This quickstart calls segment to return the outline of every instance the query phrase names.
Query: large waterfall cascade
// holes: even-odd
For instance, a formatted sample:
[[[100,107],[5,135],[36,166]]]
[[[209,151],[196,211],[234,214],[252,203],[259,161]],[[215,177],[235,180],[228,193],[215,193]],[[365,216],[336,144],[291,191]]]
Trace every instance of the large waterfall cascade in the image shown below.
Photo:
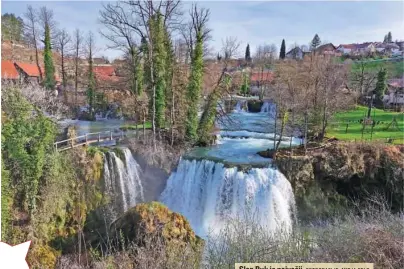
[[[177,170],[170,175],[165,189],[160,197],[160,201],[167,205],[171,210],[179,212],[186,217],[197,234],[204,237],[211,232],[215,233],[224,228],[228,220],[245,217],[245,214],[254,216],[252,221],[257,222],[270,233],[274,234],[292,231],[295,202],[291,185],[282,173],[270,166],[271,161],[258,155],[257,152],[273,147],[273,140],[275,136],[273,129],[275,105],[269,102],[264,102],[260,113],[248,113],[242,109],[243,105],[241,100],[236,106],[234,112],[229,115],[229,124],[218,124],[221,130],[218,136],[217,145],[207,148],[198,148],[188,153],[180,162]],[[299,144],[299,140],[286,136],[282,141],[281,145],[286,146]],[[255,167],[241,170],[244,165]]]
[[[199,161],[195,160],[181,160],[176,172],[172,173],[168,180],[166,188],[161,196],[161,201],[166,204],[169,208],[186,216],[198,235],[205,236],[210,232],[216,232],[223,228],[227,221],[232,218],[242,217],[245,212],[251,213],[257,222],[270,233],[285,232],[290,232],[293,224],[293,213],[295,205],[294,197],[290,183],[279,171],[271,168],[254,168],[246,172],[239,170],[235,167],[225,169],[224,164],[206,160]]]
[[[121,148],[124,156],[124,160],[122,160],[115,154],[117,153],[111,151],[106,153],[104,163],[104,178],[105,190],[106,192],[112,200],[110,213],[113,219],[127,210],[136,204],[144,201],[144,194],[142,182],[142,173],[139,165],[133,157],[131,151],[127,148]]]
[[[189,158],[182,158],[176,171],[172,172],[159,199],[172,210],[181,213],[190,221],[191,225],[197,234],[204,237],[210,232],[216,232],[223,228],[228,220],[235,217],[240,217],[248,211],[254,216],[254,220],[266,228],[268,232],[275,234],[281,232],[291,232],[295,205],[294,197],[290,183],[279,171],[270,167],[270,160],[261,157],[256,152],[272,147],[275,134],[271,130],[271,119],[272,105],[264,103],[261,113],[250,113],[240,110],[231,114],[233,118],[231,126],[219,126],[222,130],[219,136],[217,145],[207,148],[197,148],[195,152],[203,152],[202,156],[196,156],[198,160],[192,160],[194,156],[190,153],[186,154]],[[113,151],[106,153],[104,167],[105,188],[112,198],[113,212],[113,219],[138,203],[145,201],[142,180],[143,175],[139,165],[128,148],[121,148],[125,160],[121,160]],[[238,169],[238,164],[247,164],[253,167],[246,171]],[[289,145],[291,139],[293,144],[298,144],[293,138],[285,138],[284,145]],[[237,164],[226,167],[223,163]]]

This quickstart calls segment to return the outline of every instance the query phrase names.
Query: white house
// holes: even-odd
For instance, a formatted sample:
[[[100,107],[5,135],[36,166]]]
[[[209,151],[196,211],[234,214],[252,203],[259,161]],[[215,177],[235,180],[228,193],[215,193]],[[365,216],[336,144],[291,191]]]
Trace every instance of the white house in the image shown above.
[[[285,57],[289,59],[301,59],[299,60],[303,59],[304,54],[303,50],[299,47],[296,47],[290,50],[290,51],[286,53]]]
[[[388,85],[388,89],[383,99],[383,102],[388,106],[396,106],[394,105],[404,106],[404,77],[402,78],[389,80]]]
[[[355,44],[342,44],[340,45],[335,49],[339,52],[343,54],[349,54],[355,50]]]

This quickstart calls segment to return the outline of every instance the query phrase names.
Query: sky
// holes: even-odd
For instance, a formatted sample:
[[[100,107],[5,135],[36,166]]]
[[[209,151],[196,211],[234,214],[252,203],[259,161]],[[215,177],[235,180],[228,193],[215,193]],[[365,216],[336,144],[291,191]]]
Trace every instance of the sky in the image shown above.
[[[216,52],[222,48],[222,40],[229,36],[237,37],[240,42],[240,57],[244,56],[245,46],[249,43],[253,54],[256,47],[263,44],[275,44],[279,50],[282,39],[285,39],[287,50],[295,43],[306,46],[317,32],[322,42],[330,42],[337,46],[341,44],[371,41],[383,41],[383,37],[390,31],[392,32],[393,40],[404,40],[404,1],[373,1],[369,2],[359,1],[272,1],[198,1],[198,5],[210,9],[211,14],[208,26],[212,29],[212,39],[209,45]],[[22,17],[29,3],[35,8],[46,6],[54,11],[60,28],[65,28],[72,33],[76,27],[86,32],[91,30],[97,33],[98,56],[107,56],[110,60],[118,57],[122,54],[118,51],[107,49],[108,42],[98,33],[102,28],[98,21],[99,11],[106,2],[92,1],[7,1],[1,0],[1,13],[12,13]],[[184,11],[189,10],[192,2],[184,1],[182,5]]]

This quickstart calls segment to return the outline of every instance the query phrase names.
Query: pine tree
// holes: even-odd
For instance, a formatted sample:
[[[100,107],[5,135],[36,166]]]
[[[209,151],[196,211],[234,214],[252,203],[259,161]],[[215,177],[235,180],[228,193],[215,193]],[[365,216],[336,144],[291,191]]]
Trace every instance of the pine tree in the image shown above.
[[[385,68],[381,68],[379,72],[378,71],[377,82],[375,88],[375,93],[376,97],[378,100],[382,100],[384,96],[385,92],[385,91],[387,88],[386,77],[387,79],[387,72]]]
[[[321,44],[321,41],[318,35],[319,34],[315,34],[315,35],[312,41],[311,42],[311,50],[314,51],[318,48],[317,47]]]
[[[51,45],[50,33],[50,29],[49,25],[45,25],[45,37],[44,41],[45,45],[44,52],[44,57],[45,75],[44,86],[48,89],[52,90],[55,86],[55,68],[53,63]]]
[[[88,72],[88,82],[87,95],[87,99],[89,107],[90,117],[92,118],[94,117],[94,113],[95,93],[95,77],[93,69],[92,48],[91,44],[90,46],[89,44],[89,50],[88,65],[89,63]],[[92,42],[91,37],[90,39],[90,45]]]
[[[249,44],[247,44],[245,55],[245,59],[248,63],[249,62],[251,61],[250,48]]]
[[[186,136],[189,141],[193,142],[197,140],[198,118],[198,110],[199,98],[202,86],[203,66],[203,44],[202,29],[198,29],[200,30],[196,34],[196,42],[193,57],[190,77],[187,92],[187,97],[189,104],[187,113],[186,130]]]
[[[284,59],[286,55],[286,49],[285,40],[283,39],[281,44],[280,53],[280,59]]]
[[[388,43],[392,43],[393,41],[392,35],[391,32],[388,32],[387,37],[387,41]]]

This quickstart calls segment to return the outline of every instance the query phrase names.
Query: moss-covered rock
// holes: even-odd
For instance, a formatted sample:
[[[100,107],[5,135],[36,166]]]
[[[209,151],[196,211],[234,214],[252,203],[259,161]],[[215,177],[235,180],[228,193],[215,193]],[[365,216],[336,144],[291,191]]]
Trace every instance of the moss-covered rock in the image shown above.
[[[139,204],[129,210],[122,216],[115,221],[111,226],[111,233],[116,234],[117,232],[122,233],[126,240],[137,243],[141,243],[144,237],[148,235],[155,236],[161,236],[165,242],[175,242],[177,246],[185,246],[189,244],[194,248],[200,248],[203,244],[203,240],[196,235],[192,229],[188,221],[181,214],[171,211],[164,205],[158,202],[152,202]]]
[[[383,195],[390,201],[392,211],[398,211],[404,207],[404,176],[404,165],[402,161],[404,157],[402,146],[391,146],[370,144],[334,143],[321,149],[309,152],[307,156],[297,156],[277,155],[275,162],[280,171],[289,179],[293,187],[298,207],[299,217],[304,220],[320,217],[326,217],[345,209],[351,200],[362,202],[374,195]]]

